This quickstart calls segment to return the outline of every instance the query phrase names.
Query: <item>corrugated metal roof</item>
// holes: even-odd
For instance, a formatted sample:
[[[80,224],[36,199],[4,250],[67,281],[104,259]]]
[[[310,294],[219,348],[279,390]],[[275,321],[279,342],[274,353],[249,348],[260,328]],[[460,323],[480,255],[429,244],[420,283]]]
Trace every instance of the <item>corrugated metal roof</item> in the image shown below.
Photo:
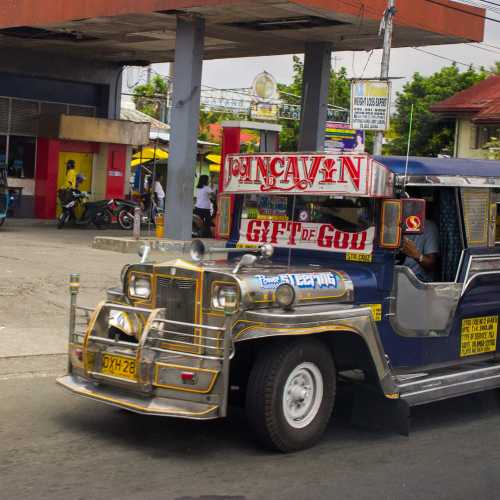
[[[494,75],[469,88],[457,93],[450,97],[438,103],[434,104],[431,108],[431,112],[442,113],[480,112],[500,99],[500,75]]]
[[[490,160],[434,158],[422,157],[409,157],[407,174],[419,176],[459,176],[482,177],[500,177],[500,161]],[[405,171],[406,157],[402,156],[375,156],[374,159],[384,165],[397,175],[404,175]]]

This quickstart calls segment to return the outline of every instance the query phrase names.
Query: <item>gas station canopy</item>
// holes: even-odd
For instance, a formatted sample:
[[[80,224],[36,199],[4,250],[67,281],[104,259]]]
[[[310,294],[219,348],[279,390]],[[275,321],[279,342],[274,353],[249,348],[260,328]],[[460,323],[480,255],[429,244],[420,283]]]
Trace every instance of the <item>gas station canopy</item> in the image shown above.
[[[193,15],[205,18],[204,59],[298,53],[304,52],[305,42],[328,42],[333,44],[333,50],[367,50],[381,47],[382,39],[378,35],[380,20],[386,6],[386,0],[183,0],[68,0],[64,1],[15,0],[4,3],[0,12],[0,48],[21,48],[38,49],[46,53],[61,53],[125,64],[144,64],[174,60],[177,15]],[[484,29],[484,10],[448,0],[404,0],[397,3],[393,47],[430,45],[482,41]]]

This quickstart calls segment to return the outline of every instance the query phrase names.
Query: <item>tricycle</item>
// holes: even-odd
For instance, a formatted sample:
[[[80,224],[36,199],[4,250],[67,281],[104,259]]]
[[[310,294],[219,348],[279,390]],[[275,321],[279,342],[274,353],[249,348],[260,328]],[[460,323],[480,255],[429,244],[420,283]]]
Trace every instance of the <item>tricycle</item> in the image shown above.
[[[141,414],[203,420],[225,417],[233,405],[243,404],[253,431],[264,446],[285,452],[307,448],[318,442],[330,421],[339,384],[349,383],[353,389],[352,421],[372,427],[388,423],[402,433],[408,434],[410,410],[414,406],[500,387],[500,348],[497,341],[500,309],[500,247],[496,246],[495,225],[500,178],[497,162],[405,158],[317,152],[309,153],[227,155],[223,171],[224,195],[234,196],[230,237],[225,247],[209,248],[200,240],[194,241],[186,258],[154,263],[145,247],[140,263],[124,266],[120,282],[95,309],[78,306],[79,276],[72,276],[69,340],[69,372],[57,382],[78,395]],[[80,317],[87,318],[82,329]]]

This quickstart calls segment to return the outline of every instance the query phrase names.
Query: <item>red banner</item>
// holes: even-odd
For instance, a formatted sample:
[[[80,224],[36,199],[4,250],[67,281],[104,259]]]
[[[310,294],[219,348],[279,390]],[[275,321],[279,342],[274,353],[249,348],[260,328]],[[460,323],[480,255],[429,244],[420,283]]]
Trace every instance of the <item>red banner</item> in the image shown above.
[[[327,250],[342,253],[357,253],[368,254],[372,253],[375,229],[372,227],[360,232],[353,233],[341,231],[330,224],[293,222],[289,221],[273,221],[253,219],[242,219],[241,224],[239,245],[259,245],[267,243],[280,247],[309,249],[316,250]]]

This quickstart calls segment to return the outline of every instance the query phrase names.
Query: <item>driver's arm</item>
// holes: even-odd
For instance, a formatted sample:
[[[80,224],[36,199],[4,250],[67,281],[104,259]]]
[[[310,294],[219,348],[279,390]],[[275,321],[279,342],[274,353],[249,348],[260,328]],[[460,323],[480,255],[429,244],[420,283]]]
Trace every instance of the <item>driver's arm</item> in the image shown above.
[[[431,272],[435,271],[436,266],[437,262],[437,253],[433,253],[425,254],[419,250],[413,241],[405,238],[403,243],[402,250],[403,253],[418,262],[421,267],[426,271]]]

